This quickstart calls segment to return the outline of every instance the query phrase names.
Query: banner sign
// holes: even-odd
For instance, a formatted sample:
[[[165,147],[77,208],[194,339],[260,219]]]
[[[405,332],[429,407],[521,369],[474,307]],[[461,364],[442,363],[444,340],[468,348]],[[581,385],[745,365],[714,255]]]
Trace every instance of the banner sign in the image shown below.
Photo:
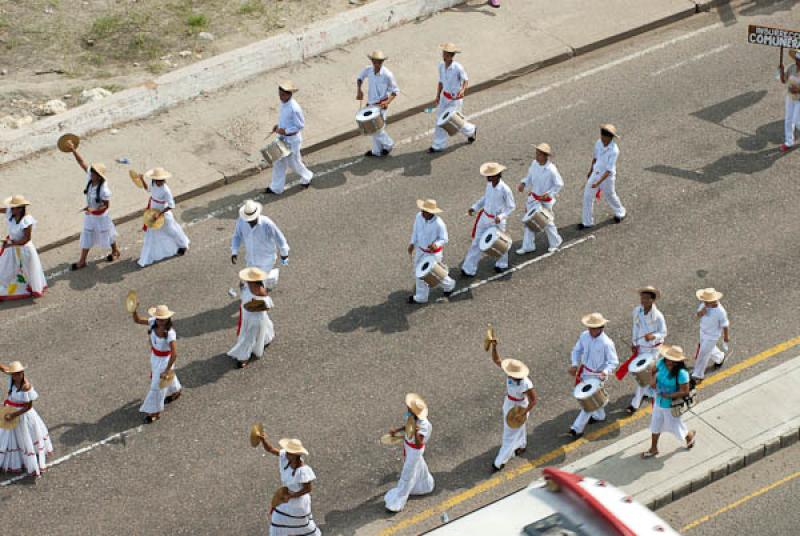
[[[757,44],[775,47],[779,47],[796,49],[800,48],[800,31],[795,31],[769,27],[749,25],[748,30],[748,42],[752,44]]]

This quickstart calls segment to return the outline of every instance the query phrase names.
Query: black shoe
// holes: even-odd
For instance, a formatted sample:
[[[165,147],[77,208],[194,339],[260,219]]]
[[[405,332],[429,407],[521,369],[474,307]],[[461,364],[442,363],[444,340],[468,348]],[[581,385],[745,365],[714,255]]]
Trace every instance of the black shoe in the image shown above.
[[[601,420],[597,419],[593,417],[590,417],[588,424],[600,423],[605,421],[605,419]]]
[[[407,301],[408,304],[419,304],[419,302],[416,302],[413,295],[409,295],[411,296],[408,296]]]
[[[475,131],[471,137],[468,137],[467,142],[469,144],[471,144],[475,142],[477,137],[477,126],[475,130]]]
[[[382,149],[381,154],[382,157],[388,156],[392,150]]]
[[[443,296],[446,297],[450,297],[453,293],[455,289],[454,290],[448,291],[443,291]]]
[[[573,439],[578,439],[582,437],[583,437],[583,433],[579,433],[573,429],[571,428],[570,427],[569,434]]]
[[[177,251],[177,255],[179,256],[183,256],[186,253],[187,249],[188,248],[179,248]]]
[[[722,362],[718,363],[715,362],[712,369],[717,370],[723,367],[726,359],[727,358],[727,354],[724,354],[724,356]]]
[[[473,278],[476,276],[473,274],[469,274],[462,269],[460,271],[462,277],[465,278]]]
[[[304,189],[308,189],[310,187],[311,183],[310,182],[308,183],[301,183],[300,186]]]
[[[146,424],[150,424],[156,421],[160,418],[159,416],[155,416],[147,415],[146,417],[145,415],[144,422]]]
[[[615,216],[614,219],[615,223],[620,223],[624,220],[626,216],[619,217]]]
[[[363,155],[366,157],[375,157],[378,155],[373,154],[371,150],[369,150]]]
[[[441,152],[440,150],[437,150],[432,147],[429,147],[427,150],[427,152],[431,154]]]
[[[494,270],[497,273],[503,273],[505,272],[510,268],[506,267],[504,268],[496,266],[495,265]]]
[[[501,471],[504,467],[504,465],[503,465],[500,467],[499,468],[495,466],[493,462],[492,462],[491,466],[492,468],[492,472],[497,472]]]
[[[591,228],[591,226],[587,226],[581,223],[577,224],[577,230],[583,230]]]
[[[521,456],[526,450],[525,446],[521,448],[519,448],[514,451],[516,456]]]
[[[265,194],[278,195],[278,194],[273,191],[270,187],[267,187],[264,191]]]
[[[169,404],[177,400],[181,395],[181,391],[177,391],[179,392],[173,394],[166,397],[165,398],[165,404]]]
[[[631,405],[626,409],[626,410],[628,414],[633,415],[639,409],[637,408],[636,408]]]

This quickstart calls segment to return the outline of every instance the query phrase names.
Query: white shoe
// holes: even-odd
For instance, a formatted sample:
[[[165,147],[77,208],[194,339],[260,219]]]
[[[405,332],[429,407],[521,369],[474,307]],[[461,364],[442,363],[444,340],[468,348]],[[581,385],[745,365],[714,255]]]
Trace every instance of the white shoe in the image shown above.
[[[526,255],[524,254],[535,252],[535,248],[532,249],[520,248],[516,250],[516,254],[519,255]]]
[[[549,253],[552,253],[558,251],[559,247],[549,247],[548,250]]]

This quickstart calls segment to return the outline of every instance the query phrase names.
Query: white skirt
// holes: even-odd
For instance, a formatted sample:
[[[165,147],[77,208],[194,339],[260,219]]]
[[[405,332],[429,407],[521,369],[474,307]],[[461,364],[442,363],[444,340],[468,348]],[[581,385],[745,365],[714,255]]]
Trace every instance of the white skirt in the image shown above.
[[[165,223],[159,230],[148,228],[144,237],[143,245],[138,264],[143,267],[166,258],[175,256],[179,248],[188,248],[190,241],[181,227],[170,210],[164,214]]]
[[[13,430],[0,429],[0,471],[13,472],[22,472],[23,468],[29,474],[39,475],[46,467],[46,456],[53,453],[53,449],[47,428],[35,409],[31,409],[20,416],[18,424]]]
[[[651,433],[656,434],[667,432],[671,433],[677,437],[680,441],[685,441],[688,434],[688,430],[681,417],[676,417],[672,415],[670,408],[661,408],[656,400],[656,404],[653,407],[650,428]]]
[[[170,357],[159,357],[151,354],[151,374],[150,389],[147,394],[145,399],[140,408],[139,411],[146,414],[153,414],[162,412],[164,409],[164,401],[166,397],[171,395],[180,391],[182,387],[176,373],[171,383],[167,387],[163,389],[159,387],[160,375],[165,371]]]
[[[311,512],[311,498],[309,493],[304,495],[290,500],[286,503],[278,505],[270,514],[270,523],[269,536],[318,536],[322,534],[316,525]]]
[[[94,247],[109,249],[116,240],[116,228],[107,210],[106,212],[100,215],[84,214],[83,229],[80,236],[80,245],[81,249],[90,249]]]
[[[38,254],[34,245],[29,241],[26,245],[6,248],[4,252],[0,257],[0,301],[42,296],[47,288],[47,283]]]
[[[265,346],[269,344],[274,338],[274,326],[266,311],[250,312],[242,309],[242,323],[239,332],[238,338],[235,346],[228,351],[227,355],[240,361],[246,361],[250,359],[252,354],[259,358],[263,356]]]
[[[403,509],[410,495],[424,495],[432,492],[435,485],[434,479],[430,472],[424,459],[424,449],[415,449],[403,444],[405,459],[397,486],[386,493],[384,497],[385,506],[389,511],[398,512]]]

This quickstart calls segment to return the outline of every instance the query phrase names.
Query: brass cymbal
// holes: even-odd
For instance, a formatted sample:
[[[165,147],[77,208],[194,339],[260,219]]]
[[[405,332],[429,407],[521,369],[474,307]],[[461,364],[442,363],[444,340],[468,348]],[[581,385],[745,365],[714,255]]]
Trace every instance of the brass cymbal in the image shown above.
[[[492,341],[497,341],[494,329],[490,322],[487,326],[487,331],[484,340],[484,347],[485,351],[489,350]]]
[[[273,509],[282,504],[288,501],[288,495],[289,491],[287,487],[284,486],[277,489],[273,496],[271,500],[271,508]]]
[[[404,427],[404,430],[406,437],[411,438],[415,437],[416,428],[415,424],[415,420],[413,416],[409,416]]]
[[[506,422],[509,427],[516,429],[520,427],[525,423],[527,419],[526,412],[525,408],[520,406],[516,406],[509,411],[506,416]]]
[[[13,407],[7,406],[2,406],[0,409],[0,428],[8,430],[12,430],[18,425],[19,421],[19,417],[15,417],[15,418],[9,421],[5,420],[5,415],[16,411]]]
[[[129,171],[129,175],[132,181],[137,188],[144,189],[146,190],[146,186],[144,180],[143,175],[131,169]]]
[[[68,146],[68,142],[72,142],[73,148],[77,149],[80,143],[80,138],[74,134],[68,133],[63,135],[58,139],[57,144],[58,149],[63,152],[71,152],[71,150]]]
[[[403,442],[403,437],[400,435],[387,433],[380,437],[380,443],[387,446],[394,445]]]
[[[138,305],[138,300],[137,295],[135,290],[130,290],[127,295],[126,300],[126,308],[129,313],[135,312]]]
[[[150,208],[144,210],[143,217],[143,223],[150,229],[156,230],[161,228],[165,223],[165,219],[161,213],[157,210]]]
[[[242,306],[249,312],[260,312],[269,310],[265,301],[257,299],[253,299]]]
[[[250,443],[252,447],[257,447],[261,440],[261,436],[264,432],[264,428],[262,423],[256,423],[251,426],[249,438]]]
[[[165,377],[159,380],[159,389],[163,389],[169,386],[175,377],[175,373],[173,369],[166,372]]]

